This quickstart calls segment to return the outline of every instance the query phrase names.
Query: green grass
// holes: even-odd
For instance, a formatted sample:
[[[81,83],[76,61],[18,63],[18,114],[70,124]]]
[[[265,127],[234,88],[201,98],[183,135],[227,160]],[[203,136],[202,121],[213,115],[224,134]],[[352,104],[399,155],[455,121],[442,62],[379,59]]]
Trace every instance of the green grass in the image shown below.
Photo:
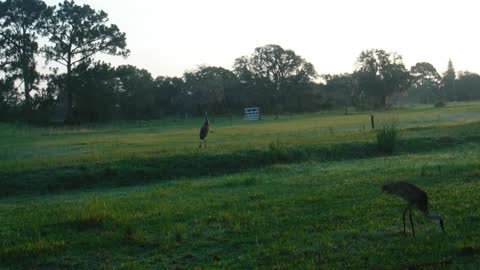
[[[198,151],[198,134],[202,119],[192,119],[185,121],[160,121],[129,123],[120,123],[112,125],[88,126],[73,128],[35,128],[0,124],[0,172],[22,171],[43,168],[52,168],[70,165],[107,163],[132,158],[145,158],[185,154],[189,155]],[[370,131],[370,115],[363,113],[346,116],[342,115],[322,114],[283,116],[277,121],[270,117],[266,117],[261,121],[252,123],[236,119],[232,122],[217,117],[213,129],[214,133],[209,135],[209,152],[222,153],[248,149],[265,149],[273,141],[278,139],[284,144],[303,145],[321,144],[326,145],[373,140],[375,134]],[[480,107],[478,103],[466,103],[439,109],[417,107],[382,113],[375,113],[377,125],[395,120],[401,129],[410,128],[430,128],[428,133],[410,133],[406,136],[439,136],[434,127],[464,124],[480,119]]]
[[[384,126],[379,130],[377,130],[376,138],[377,144],[378,149],[383,153],[388,154],[392,154],[397,146],[400,140],[398,136],[399,135],[399,133],[394,122],[389,124],[384,124]]]
[[[126,123],[108,126],[50,129],[2,125],[0,132],[2,153],[0,159],[0,187],[24,188],[35,192],[0,198],[0,269],[328,269],[478,269],[480,265],[480,202],[477,197],[480,192],[480,104],[470,103],[438,109],[417,107],[376,114],[377,126],[392,120],[398,123],[401,139],[394,155],[384,155],[376,150],[374,132],[368,130],[369,114],[342,116],[331,114],[297,115],[254,123],[217,121],[207,150],[196,150],[198,121]],[[429,193],[431,211],[444,217],[446,234],[416,211],[414,216],[417,238],[404,237],[401,216],[406,203],[398,198],[381,193],[381,184],[394,179],[411,181]],[[62,180],[79,182],[65,192],[39,188],[45,183],[66,185]],[[239,155],[254,161],[240,161]],[[205,169],[193,163],[199,163],[210,167]],[[88,142],[75,148],[72,144]]]

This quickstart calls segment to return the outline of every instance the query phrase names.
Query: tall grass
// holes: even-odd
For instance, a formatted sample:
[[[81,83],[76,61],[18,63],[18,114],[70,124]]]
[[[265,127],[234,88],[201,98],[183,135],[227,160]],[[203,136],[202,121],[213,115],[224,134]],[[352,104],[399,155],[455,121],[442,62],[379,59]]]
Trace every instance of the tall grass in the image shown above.
[[[393,154],[396,149],[399,143],[399,131],[396,124],[394,123],[388,123],[383,125],[382,129],[378,130],[376,134],[376,140],[377,146],[379,151],[386,154]]]

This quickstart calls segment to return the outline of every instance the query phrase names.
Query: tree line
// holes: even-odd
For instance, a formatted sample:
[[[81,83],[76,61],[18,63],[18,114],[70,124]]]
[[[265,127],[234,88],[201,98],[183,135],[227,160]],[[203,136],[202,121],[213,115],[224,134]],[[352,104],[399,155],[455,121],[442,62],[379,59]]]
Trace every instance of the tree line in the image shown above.
[[[348,108],[367,109],[373,108],[386,109],[395,101],[431,103],[480,99],[480,75],[468,72],[456,73],[450,60],[447,71],[441,76],[430,63],[420,62],[407,70],[399,54],[377,49],[362,51],[356,62],[355,70],[351,73],[318,76],[313,65],[293,51],[273,44],[255,48],[252,54],[235,59],[231,70],[222,67],[202,66],[187,72],[181,77],[153,77],[147,70],[129,65],[114,67],[108,63],[96,61],[95,57],[104,54],[126,57],[131,53],[127,48],[126,35],[114,24],[110,23],[106,12],[94,9],[88,5],[78,5],[72,0],[67,0],[55,6],[48,6],[41,0],[0,0],[0,120],[20,120],[40,123],[59,122],[74,123],[107,121],[115,119],[151,119],[171,115],[180,116],[202,114],[205,110],[217,114],[239,114],[244,107],[260,106],[262,111],[278,115],[287,112],[308,112],[341,107],[348,113]],[[45,61],[51,71],[42,75],[37,66],[39,60]]]

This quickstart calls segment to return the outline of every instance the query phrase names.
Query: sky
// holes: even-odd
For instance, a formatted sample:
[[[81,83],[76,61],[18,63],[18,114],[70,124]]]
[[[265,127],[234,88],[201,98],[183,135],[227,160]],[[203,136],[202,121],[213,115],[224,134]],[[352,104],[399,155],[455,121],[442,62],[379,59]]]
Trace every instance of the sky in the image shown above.
[[[468,71],[480,73],[480,18],[479,14],[480,4],[477,0],[339,0],[236,0],[80,0],[74,0],[78,4],[87,4],[97,10],[101,9],[109,14],[110,22],[119,26],[120,30],[127,33],[127,44],[132,53],[126,60],[120,57],[98,56],[97,59],[108,61],[115,65],[128,64],[147,69],[154,76],[182,76],[185,71],[193,70],[201,65],[220,66],[231,70],[236,57],[252,54],[255,48],[269,44],[277,44],[286,49],[291,49],[314,65],[318,74],[333,74],[353,71],[356,60],[362,50],[377,48],[399,53],[408,68],[418,62],[430,62],[442,73],[447,69],[448,60],[452,59],[456,71]],[[47,5],[58,4],[59,0],[46,0]]]

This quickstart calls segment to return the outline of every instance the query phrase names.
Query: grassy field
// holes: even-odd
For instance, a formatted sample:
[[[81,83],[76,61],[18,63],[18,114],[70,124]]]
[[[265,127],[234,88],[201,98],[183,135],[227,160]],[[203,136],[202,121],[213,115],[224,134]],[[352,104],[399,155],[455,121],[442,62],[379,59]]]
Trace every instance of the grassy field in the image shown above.
[[[480,269],[480,103],[462,103],[439,109],[419,106],[375,114],[377,127],[394,122],[400,130],[401,141],[393,155],[385,155],[375,146],[375,133],[370,130],[370,113],[359,113],[347,116],[335,113],[283,116],[278,121],[268,117],[260,122],[228,121],[217,117],[207,149],[196,149],[200,119],[181,121],[167,120],[69,128],[38,128],[0,123],[0,269],[325,269]],[[408,180],[422,187],[430,196],[431,212],[440,214],[445,222],[446,235],[442,234],[437,224],[428,221],[416,211],[414,216],[417,238],[403,236],[402,213],[406,204],[401,199],[382,194],[381,184],[394,179]]]

